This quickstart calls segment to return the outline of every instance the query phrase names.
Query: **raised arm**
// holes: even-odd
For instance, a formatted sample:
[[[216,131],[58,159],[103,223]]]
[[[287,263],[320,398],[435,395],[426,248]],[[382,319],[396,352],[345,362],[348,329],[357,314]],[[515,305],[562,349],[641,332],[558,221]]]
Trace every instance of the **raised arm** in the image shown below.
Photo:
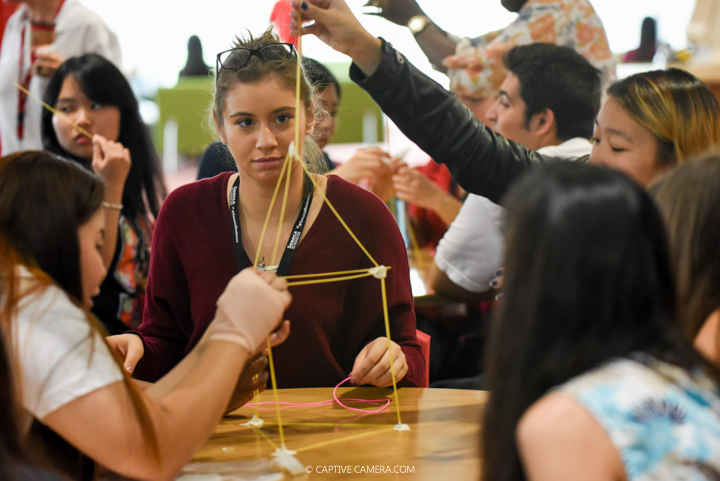
[[[471,112],[451,93],[418,70],[388,43],[369,34],[356,19],[343,0],[306,0],[300,3],[295,2],[293,29],[299,14],[316,22],[312,25],[303,28],[303,34],[313,33],[331,47],[351,57],[354,63],[350,70],[350,77],[369,93],[382,109],[406,135],[437,162],[446,164],[457,183],[469,192],[477,194],[499,203],[509,184],[521,173],[536,163],[546,161],[541,155],[492,132],[472,116]]]
[[[378,8],[378,12],[372,12],[368,14],[380,16],[400,26],[409,26],[410,20],[417,16],[421,22],[413,28],[419,28],[419,31],[412,31],[415,39],[435,69],[444,73],[448,69],[442,63],[445,58],[455,53],[456,43],[447,34],[429,18],[415,0],[369,0],[366,6]]]

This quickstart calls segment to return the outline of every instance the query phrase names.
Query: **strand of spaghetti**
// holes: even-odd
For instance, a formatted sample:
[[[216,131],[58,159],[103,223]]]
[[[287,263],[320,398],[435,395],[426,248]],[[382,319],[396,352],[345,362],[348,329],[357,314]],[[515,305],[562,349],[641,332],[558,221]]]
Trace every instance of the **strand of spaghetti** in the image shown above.
[[[302,73],[301,69],[302,55],[302,35],[298,35],[297,38],[298,42],[297,49],[296,76],[296,115],[299,116],[301,105],[301,77]],[[299,148],[300,132],[300,127],[299,122],[296,121],[295,126],[295,146],[298,152],[301,153]],[[301,25],[302,20],[299,13],[298,20],[298,24]]]
[[[275,444],[260,428],[256,426],[252,426],[255,431],[260,434],[270,443],[273,448],[277,450],[277,446]]]
[[[260,238],[258,242],[258,246],[253,264],[253,266],[257,266],[259,259],[261,247],[263,242],[266,231],[272,212],[281,183],[282,177],[289,163],[284,162],[280,174],[278,183],[276,185],[275,190],[271,199],[270,205],[261,232]]]
[[[260,391],[256,389],[253,393],[253,400],[256,405],[259,401],[260,403],[260,396],[259,398]],[[254,414],[256,418],[260,418],[259,414],[259,410],[257,406],[257,404],[254,409]],[[259,375],[255,375],[254,377],[253,375],[253,381],[254,380],[258,379]]]
[[[358,275],[342,277],[330,279],[319,279],[304,281],[288,282],[287,285],[289,287],[307,285],[336,282],[361,278],[373,276],[371,273],[366,273],[364,274],[358,274]]]
[[[331,276],[340,275],[360,273],[369,272],[369,269],[365,268],[366,269],[360,269],[345,271],[341,271],[325,273],[305,274],[286,276],[285,275],[284,279],[312,278],[315,277],[327,277]],[[387,266],[388,271],[392,266]]]
[[[346,423],[332,423],[310,422],[299,422],[295,423],[293,422],[289,422],[284,424],[287,426],[296,426],[319,427],[345,427],[354,428],[375,427],[379,428],[384,427],[390,427],[394,425],[384,424]]]
[[[267,341],[268,351],[269,365],[272,385],[276,408],[276,412],[278,421],[278,425],[280,438],[282,448],[285,449],[284,433],[279,405],[278,392],[272,352],[272,348],[269,335]]]
[[[27,89],[18,83],[15,83],[15,86],[28,96],[36,100],[41,103],[41,105],[68,124],[81,133],[91,139],[93,138],[93,135],[83,128],[79,126],[71,120],[68,116],[63,113],[58,111],[38,97],[33,94]]]
[[[396,409],[398,421],[398,425],[402,424],[400,412],[400,406],[397,391],[397,384],[393,366],[394,362],[392,352],[392,344],[390,334],[390,328],[388,310],[385,278],[384,277],[380,279],[381,281],[383,311],[388,347],[388,353],[390,360],[390,370],[392,379],[394,396],[396,403]]]
[[[259,259],[261,248],[267,228],[269,221],[278,192],[279,192],[280,182],[278,182],[274,191],[266,217],[263,226],[256,251],[255,260],[254,258],[253,266],[257,266]],[[287,155],[282,167],[279,178],[282,179],[282,177],[289,164],[289,155]],[[255,404],[259,403],[259,391],[254,391],[254,398]],[[255,414],[255,417],[259,418],[259,409],[256,405],[254,410]],[[274,376],[274,370],[271,370],[271,374]],[[241,201],[238,197],[238,201],[241,202]],[[270,345],[269,340],[268,341],[268,345]]]
[[[320,192],[321,196],[322,196],[324,201],[327,205],[332,211],[338,220],[360,248],[376,267],[379,265],[351,230],[328,199],[324,192],[318,188],[317,183],[305,165],[305,164],[301,162],[305,171],[309,176],[315,187],[316,191]]]
[[[357,398],[340,398],[344,401],[349,402],[377,403],[381,402],[386,404],[378,410],[363,410],[345,406],[343,403],[333,399],[317,402],[305,403],[279,402],[278,405],[289,407],[308,407],[332,404],[335,403],[340,404],[344,409],[354,410],[365,413],[376,413],[382,411],[390,404],[391,400],[386,398],[386,399],[369,400]],[[275,401],[265,401],[254,404],[245,404],[249,406],[260,406],[264,405],[275,404]],[[284,423],[285,427],[291,423]]]
[[[291,172],[292,171],[291,158],[292,153],[289,151],[286,156],[285,163],[288,166],[286,170],[287,176],[283,196],[277,230],[270,263],[269,265],[276,265],[276,258],[282,232],[282,228],[286,211],[289,191]],[[282,174],[279,178],[280,183],[282,180]]]
[[[300,151],[300,158],[302,158],[302,153],[299,145],[300,123],[295,121],[295,139],[294,148],[288,150],[282,171],[281,171],[273,198],[273,202],[283,178],[283,174],[287,167],[287,177],[278,227],[271,260],[271,265],[275,265],[275,259],[280,237],[280,232],[286,208],[289,189],[290,180],[292,156],[296,151]],[[276,378],[272,353],[272,348],[269,335],[268,337],[268,349],[269,365],[276,408],[277,417],[282,449],[286,449],[278,396]],[[298,47],[296,63],[296,114],[300,113],[300,90],[301,70],[300,65],[302,57],[301,44],[302,35],[298,35]],[[272,210],[273,203],[272,202],[268,212],[263,230],[263,235],[267,226]]]
[[[394,427],[388,427],[380,429],[362,433],[344,437],[322,442],[312,445],[306,446],[299,448],[295,449],[298,453],[330,445],[352,440],[369,436],[390,431],[394,429]]]

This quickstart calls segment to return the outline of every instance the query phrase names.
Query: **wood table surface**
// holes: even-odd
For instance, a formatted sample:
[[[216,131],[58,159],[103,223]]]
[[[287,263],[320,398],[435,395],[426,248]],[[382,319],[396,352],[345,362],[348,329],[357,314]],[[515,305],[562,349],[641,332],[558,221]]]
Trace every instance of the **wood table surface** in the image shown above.
[[[472,480],[479,479],[479,419],[486,400],[486,392],[480,391],[419,388],[401,388],[398,393],[402,422],[409,425],[410,431],[393,430],[398,421],[392,389],[370,388],[339,388],[337,397],[371,399],[392,398],[390,406],[379,414],[365,414],[345,409],[336,404],[296,407],[282,407],[281,412],[287,449],[297,450],[296,458],[309,473],[293,478],[286,474],[285,479],[365,479]],[[265,423],[259,430],[240,425],[254,416],[255,408],[245,406],[222,419],[209,440],[196,454],[192,461],[194,467],[217,466],[209,463],[233,462],[238,466],[258,464],[258,460],[271,460],[276,447],[281,445],[274,406],[263,406],[259,413]],[[279,389],[280,402],[307,403],[332,399],[332,388]],[[260,401],[273,401],[272,391],[264,391]],[[361,409],[372,409],[371,405],[347,403]]]

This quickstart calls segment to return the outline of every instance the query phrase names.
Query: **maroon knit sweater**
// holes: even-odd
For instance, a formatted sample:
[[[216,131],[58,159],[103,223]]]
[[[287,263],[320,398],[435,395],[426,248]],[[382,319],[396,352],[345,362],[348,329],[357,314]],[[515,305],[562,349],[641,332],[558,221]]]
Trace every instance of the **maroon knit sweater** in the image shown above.
[[[226,189],[231,172],[178,188],[168,196],[161,209],[154,232],[144,315],[139,330],[145,344],[145,353],[135,372],[136,378],[155,382],[176,365],[197,343],[214,316],[217,300],[231,278],[237,271],[233,252]],[[370,277],[349,281],[290,287],[293,301],[285,316],[291,323],[291,333],[287,341],[273,350],[278,384],[282,388],[334,386],[349,375],[357,355],[368,342],[385,335],[380,280]],[[425,362],[416,338],[416,327],[406,250],[395,221],[388,209],[375,195],[336,176],[328,176],[327,197],[359,239],[379,264],[391,266],[386,281],[392,340],[401,346],[408,364],[408,372],[400,386],[419,386],[423,377]],[[347,233],[327,205],[323,206],[315,221],[298,247],[288,275],[333,272],[373,267],[372,263]]]

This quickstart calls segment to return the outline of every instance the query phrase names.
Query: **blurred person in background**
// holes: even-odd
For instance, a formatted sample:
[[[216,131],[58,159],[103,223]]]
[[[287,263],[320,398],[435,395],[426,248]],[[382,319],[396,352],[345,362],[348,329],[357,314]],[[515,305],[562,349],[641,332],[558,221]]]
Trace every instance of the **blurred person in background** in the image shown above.
[[[203,61],[203,51],[201,42],[198,36],[192,35],[188,41],[188,52],[186,64],[179,74],[179,77],[188,77],[201,76],[208,77],[210,73],[210,67]]]
[[[657,44],[656,23],[654,19],[647,16],[643,21],[641,29],[641,38],[639,47],[637,49],[627,52],[623,57],[623,62],[627,63],[634,62],[652,62],[652,61],[657,49]]]
[[[30,98],[16,87],[16,83],[27,89],[37,98],[43,98],[49,79],[66,58],[86,53],[97,53],[107,58],[117,66],[121,67],[121,55],[118,40],[99,16],[85,7],[77,0],[23,0],[20,6],[7,22],[0,51],[0,139],[3,155],[22,150],[42,148],[40,127],[42,106],[36,99]]]
[[[166,192],[160,163],[147,127],[140,117],[137,101],[126,78],[113,63],[97,54],[86,54],[66,60],[51,78],[45,94],[45,102],[58,110],[57,116],[48,110],[42,111],[42,136],[44,149],[72,160],[101,176],[106,183],[105,196],[105,240],[102,254],[108,273],[101,286],[100,293],[94,298],[93,311],[110,334],[120,334],[139,325],[141,321],[149,262],[153,226]],[[92,135],[92,139],[72,127],[68,120]]]

